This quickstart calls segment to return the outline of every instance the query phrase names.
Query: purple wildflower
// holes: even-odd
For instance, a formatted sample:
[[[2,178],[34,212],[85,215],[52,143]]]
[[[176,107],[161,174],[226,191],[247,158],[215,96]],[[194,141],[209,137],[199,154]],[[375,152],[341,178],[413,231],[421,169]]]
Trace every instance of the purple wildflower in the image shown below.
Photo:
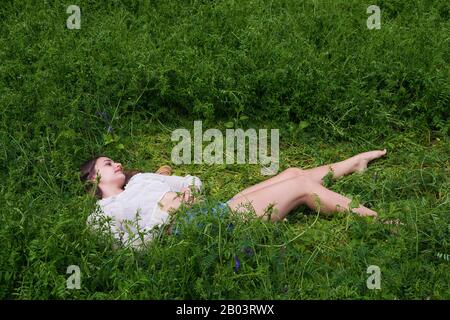
[[[97,115],[101,117],[106,121],[108,121],[110,118],[109,114],[107,112],[103,112],[97,111],[96,114]]]
[[[248,258],[249,257],[253,256],[254,253],[252,248],[248,247],[245,247],[243,250],[243,252],[247,254]]]
[[[237,255],[235,255],[234,258],[235,264],[234,271],[237,272],[238,272],[239,268],[240,270],[240,265],[241,265],[240,261]]]

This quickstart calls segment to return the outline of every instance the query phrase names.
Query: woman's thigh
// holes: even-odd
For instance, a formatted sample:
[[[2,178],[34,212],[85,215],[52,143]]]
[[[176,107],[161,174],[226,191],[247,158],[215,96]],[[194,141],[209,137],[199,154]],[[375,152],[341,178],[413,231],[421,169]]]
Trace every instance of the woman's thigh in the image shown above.
[[[287,179],[295,178],[296,177],[300,175],[305,172],[302,169],[298,168],[288,168],[274,177],[270,178],[266,180],[249,187],[246,188],[234,196],[232,199],[240,197],[255,191],[269,186],[273,184],[278,183]]]
[[[232,210],[237,212],[248,211],[247,206],[250,206],[255,212],[258,217],[267,217],[268,215],[267,211],[272,204],[274,210],[270,218],[274,221],[283,219],[291,210],[298,206],[302,197],[309,188],[313,182],[306,176],[300,175],[279,181],[240,196],[235,197],[228,201],[227,203]]]

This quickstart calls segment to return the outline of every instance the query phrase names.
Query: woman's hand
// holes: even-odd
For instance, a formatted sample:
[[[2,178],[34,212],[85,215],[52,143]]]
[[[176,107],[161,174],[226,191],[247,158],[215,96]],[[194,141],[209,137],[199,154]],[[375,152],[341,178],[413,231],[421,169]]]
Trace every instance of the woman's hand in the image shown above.
[[[189,205],[193,204],[196,200],[196,199],[193,195],[191,189],[188,187],[184,187],[186,188],[182,188],[180,194],[181,192],[181,196],[182,202],[183,202]]]
[[[183,203],[189,206],[198,200],[193,196],[192,191],[189,187],[185,187],[187,188],[182,188],[180,192],[169,191],[165,195],[159,202],[160,208],[164,211],[168,212],[170,214],[176,212]]]

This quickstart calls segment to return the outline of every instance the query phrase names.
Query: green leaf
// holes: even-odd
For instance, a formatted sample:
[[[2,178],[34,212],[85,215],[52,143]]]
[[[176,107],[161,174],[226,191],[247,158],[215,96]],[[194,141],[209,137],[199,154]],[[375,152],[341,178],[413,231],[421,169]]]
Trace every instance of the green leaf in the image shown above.
[[[307,121],[300,121],[299,126],[300,129],[302,130],[308,127],[309,126],[309,122]]]
[[[103,134],[104,144],[105,146],[114,142],[115,140],[112,136],[111,134]]]
[[[228,128],[233,128],[234,126],[234,122],[230,121],[230,122],[225,123],[225,127]]]

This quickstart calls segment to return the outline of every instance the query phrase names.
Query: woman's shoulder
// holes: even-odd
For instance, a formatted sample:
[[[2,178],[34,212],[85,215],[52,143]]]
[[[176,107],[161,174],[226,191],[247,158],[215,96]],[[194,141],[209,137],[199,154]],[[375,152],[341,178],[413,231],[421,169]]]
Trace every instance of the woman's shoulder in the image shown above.
[[[102,212],[106,215],[113,215],[113,213],[122,210],[128,201],[129,203],[130,197],[134,193],[132,190],[128,190],[124,189],[125,190],[116,195],[101,199],[96,202],[97,210],[103,211]]]
[[[88,225],[92,225],[96,224],[103,219],[107,217],[105,210],[104,212],[104,208],[101,204],[101,200],[98,200],[96,203],[94,211],[90,213],[90,214],[87,218],[87,223]]]
[[[91,214],[88,220],[95,219],[113,218],[114,219],[121,216],[128,201],[126,191],[124,191],[118,195],[98,200],[96,203],[94,211]]]

